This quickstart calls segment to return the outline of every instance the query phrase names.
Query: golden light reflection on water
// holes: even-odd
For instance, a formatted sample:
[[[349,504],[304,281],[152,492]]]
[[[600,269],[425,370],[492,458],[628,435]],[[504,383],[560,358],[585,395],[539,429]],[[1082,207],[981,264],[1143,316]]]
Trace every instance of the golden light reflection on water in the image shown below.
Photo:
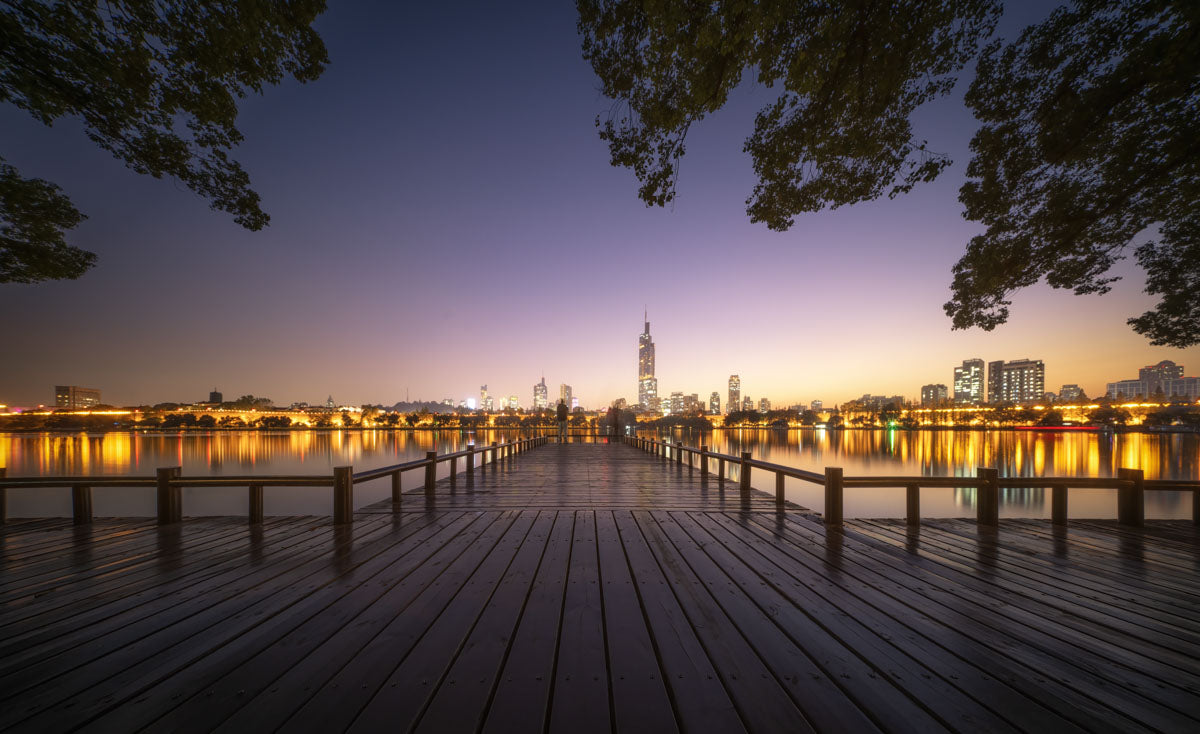
[[[188,475],[318,473],[336,466],[350,465],[362,470],[419,458],[428,450],[456,451],[472,439],[481,444],[501,437],[501,432],[421,431],[414,432],[378,430],[356,431],[285,431],[277,432],[239,431],[206,433],[0,434],[0,466],[7,467],[11,476],[49,475],[62,476],[151,474],[159,466],[181,466]]]
[[[749,451],[767,461],[822,473],[826,466],[842,467],[846,476],[974,476],[979,467],[998,467],[1001,476],[1113,477],[1119,468],[1143,469],[1147,479],[1200,479],[1200,434],[1106,434],[1093,432],[991,431],[857,431],[734,429],[715,432],[704,440],[715,451],[732,454]],[[846,516],[899,517],[904,515],[903,490],[863,491],[846,499]],[[974,511],[974,490],[922,490],[922,514],[926,516],[971,516]],[[1049,493],[1041,489],[1003,491],[1002,514],[1009,516],[1049,517]],[[1070,517],[1115,517],[1115,494],[1110,490],[1071,490]],[[1147,517],[1191,517],[1191,496],[1186,492],[1147,492]],[[819,511],[824,500],[818,486],[791,480],[785,485],[789,499]],[[700,436],[676,435],[689,443],[702,443]]]
[[[978,467],[997,466],[1002,476],[1114,476],[1119,467],[1141,468],[1149,479],[1200,479],[1200,434],[1105,434],[1084,432],[990,431],[782,431],[742,429],[702,434],[674,434],[688,444],[708,443],[714,451],[736,454],[745,449],[764,460],[819,472],[827,466],[841,466],[847,475],[974,476]],[[159,466],[182,466],[186,475],[259,474],[315,474],[345,465],[365,469],[421,458],[427,450],[455,451],[472,439],[479,443],[512,436],[518,432],[482,431],[473,434],[457,431],[238,431],[206,433],[0,434],[0,463],[13,476],[50,475],[151,475]],[[903,490],[874,490],[847,496],[846,516],[899,517],[904,513]],[[974,504],[973,490],[922,490],[923,516],[972,516]],[[1110,491],[1072,490],[1070,517],[1113,517],[1116,496]],[[1039,490],[1004,490],[1002,514],[1048,517],[1048,493]],[[1147,517],[1190,517],[1191,497],[1183,493],[1151,492],[1147,494]],[[787,480],[788,498],[820,511],[823,499],[818,486]],[[239,492],[229,509],[214,509],[215,513],[244,513]],[[313,501],[322,513],[327,502],[322,493]],[[754,477],[754,485],[770,488],[771,481]]]

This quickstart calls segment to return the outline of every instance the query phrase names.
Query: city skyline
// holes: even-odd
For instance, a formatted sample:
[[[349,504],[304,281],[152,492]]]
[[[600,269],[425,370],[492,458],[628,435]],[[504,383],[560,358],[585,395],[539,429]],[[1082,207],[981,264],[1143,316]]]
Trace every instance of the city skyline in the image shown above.
[[[770,91],[748,83],[689,135],[687,162],[671,209],[647,209],[636,197],[636,179],[614,167],[593,123],[606,106],[596,93],[596,77],[580,56],[574,8],[568,3],[475,8],[476,22],[462,25],[451,7],[398,8],[382,2],[332,6],[316,23],[332,59],[324,76],[309,85],[288,82],[243,102],[239,122],[247,141],[237,149],[273,219],[269,229],[248,233],[181,187],[130,172],[91,142],[67,119],[49,129],[11,106],[0,107],[12,166],[59,183],[89,218],[70,234],[72,243],[100,254],[99,265],[80,280],[0,287],[0,310],[15,315],[0,326],[0,403],[50,404],[54,385],[95,385],[114,403],[141,404],[181,399],[219,383],[227,394],[265,395],[282,402],[320,402],[330,392],[349,404],[395,402],[405,395],[462,399],[486,381],[497,395],[529,395],[530,376],[545,371],[554,386],[567,381],[585,406],[636,400],[628,369],[630,326],[644,303],[655,316],[658,384],[707,395],[737,372],[752,396],[783,404],[819,399],[836,404],[869,392],[915,396],[921,385],[947,382],[946,367],[976,355],[986,360],[1035,355],[1046,363],[1046,385],[1078,384],[1091,396],[1141,366],[1165,360],[1200,366],[1200,349],[1153,348],[1124,322],[1152,305],[1137,265],[1125,260],[1109,295],[1078,296],[1039,285],[1015,294],[1009,322],[992,332],[952,330],[943,312],[954,262],[979,227],[963,220],[957,197],[976,124],[961,102],[972,69],[964,70],[954,94],[917,109],[913,128],[955,161],[940,178],[905,195],[801,216],[789,232],[777,233],[746,220],[743,202],[755,178],[740,143]],[[998,32],[1008,37],[1049,10],[1031,2],[1010,4]],[[455,30],[415,34],[411,45],[391,43],[395,27]],[[457,79],[522,78],[520,86],[477,83],[462,94]],[[739,275],[711,286],[713,263],[725,263]],[[412,76],[430,58],[454,59],[436,70]],[[480,103],[495,102],[496,115],[478,115]],[[452,152],[468,166],[446,166]],[[560,255],[571,242],[568,273]]]

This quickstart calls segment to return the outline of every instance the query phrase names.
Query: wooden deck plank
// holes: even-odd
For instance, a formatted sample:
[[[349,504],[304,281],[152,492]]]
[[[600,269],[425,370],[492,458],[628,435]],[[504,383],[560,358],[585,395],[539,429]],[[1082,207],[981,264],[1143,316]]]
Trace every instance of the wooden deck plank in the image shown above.
[[[964,520],[930,520],[913,530],[901,520],[852,520],[832,530],[792,504],[779,509],[768,492],[749,492],[623,445],[544,446],[459,479],[453,492],[444,479],[431,500],[420,489],[356,512],[353,525],[333,526],[328,518],[278,517],[252,528],[243,518],[195,518],[164,527],[147,518],[103,519],[77,527],[68,519],[15,520],[0,529],[0,726],[15,731],[149,731],[346,730],[638,732],[817,731],[1182,731],[1200,728],[1200,532],[1186,522],[1152,521],[1137,529],[1105,521],[1071,521],[1065,530],[1037,520],[1002,520],[995,530]]]

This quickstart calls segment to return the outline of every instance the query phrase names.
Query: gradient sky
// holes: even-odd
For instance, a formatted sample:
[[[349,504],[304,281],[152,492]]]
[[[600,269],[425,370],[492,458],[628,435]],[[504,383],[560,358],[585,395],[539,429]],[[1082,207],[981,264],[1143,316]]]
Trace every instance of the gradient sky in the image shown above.
[[[381,403],[476,396],[480,385],[530,404],[533,385],[543,372],[554,396],[565,381],[587,407],[636,396],[637,344],[645,304],[656,344],[660,393],[724,391],[729,373],[741,374],[744,395],[784,404],[815,399],[839,402],[868,393],[917,397],[924,382],[951,383],[953,367],[964,359],[1045,359],[1047,390],[1077,382],[1094,396],[1111,380],[1135,377],[1138,366],[1169,358],[1200,374],[1200,349],[1153,348],[1124,323],[1150,306],[1137,266],[1123,263],[1124,278],[1107,297],[1081,297],[1040,286],[1016,294],[1010,322],[993,332],[952,332],[940,306],[948,299],[951,267],[978,226],[962,219],[958,196],[974,122],[958,95],[918,110],[916,132],[956,162],[939,180],[903,197],[800,217],[788,233],[749,223],[743,207],[755,178],[742,148],[757,109],[774,98],[768,89],[746,85],[717,116],[692,129],[674,207],[648,210],[637,198],[633,173],[612,167],[592,122],[608,106],[580,52],[572,3],[459,3],[336,2],[318,23],[332,62],[317,83],[281,85],[243,103],[239,124],[247,139],[237,152],[273,221],[262,233],[246,232],[180,184],[136,175],[90,143],[70,120],[45,129],[11,106],[0,108],[4,156],[24,174],[59,183],[89,219],[69,236],[73,244],[99,253],[99,266],[78,281],[0,287],[0,404],[52,403],[54,384],[99,387],[107,403],[128,404],[200,400],[215,386],[229,398],[248,393],[288,402]],[[1009,4],[1003,36],[1045,14],[1037,1]]]

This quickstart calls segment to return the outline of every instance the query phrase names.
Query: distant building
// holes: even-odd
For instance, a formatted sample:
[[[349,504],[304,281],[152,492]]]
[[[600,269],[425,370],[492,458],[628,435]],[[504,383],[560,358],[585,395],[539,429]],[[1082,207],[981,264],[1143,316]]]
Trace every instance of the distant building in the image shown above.
[[[1073,402],[1086,398],[1084,392],[1080,386],[1076,384],[1064,384],[1060,389],[1058,397],[1059,401],[1064,402]]]
[[[718,391],[714,391],[710,394],[709,403],[709,414],[720,415],[720,395]]]
[[[486,384],[481,386],[480,391],[480,399],[479,408],[489,413],[494,411],[494,398],[489,395],[488,387]]]
[[[849,408],[843,405],[843,409],[852,409],[856,408],[860,410],[880,411],[889,405],[893,405],[898,408],[903,406],[905,402],[903,396],[899,395],[890,396],[880,395],[864,394],[863,396],[848,403]]]
[[[325,407],[331,410],[336,408],[336,404],[334,400],[330,394],[325,403]]]
[[[657,385],[655,374],[655,346],[650,334],[650,325],[647,315],[644,321],[644,331],[639,337],[638,367],[639,371],[638,386],[638,402],[645,409],[649,409],[652,403],[658,396]]]
[[[727,409],[731,412],[739,410],[741,406],[741,383],[739,375],[734,374],[729,376],[728,385],[728,392]]]
[[[578,397],[571,397],[569,403],[569,407],[573,410],[579,407],[580,403]]]
[[[218,404],[223,403],[223,394],[214,388],[209,394],[208,403]]]
[[[741,407],[743,412],[749,412],[754,410],[754,404],[752,398],[747,396],[742,399]]]
[[[823,400],[813,400],[810,404],[810,410],[815,412],[819,412],[823,410]]]
[[[75,386],[55,386],[56,407],[71,410],[83,410],[101,404],[101,394],[99,390]]]
[[[1152,396],[1161,391],[1165,394],[1169,394],[1166,388],[1168,381],[1183,378],[1184,374],[1184,367],[1169,360],[1164,360],[1157,364],[1144,367],[1139,370],[1138,379],[1146,382],[1147,396]]]
[[[759,402],[759,406],[758,408],[759,412],[764,414],[771,411],[771,402],[767,398],[762,398]]]
[[[514,410],[519,409],[519,395],[510,395],[507,399],[507,408]]]
[[[960,404],[981,405],[984,401],[984,393],[985,367],[982,359],[974,358],[963,361],[962,365],[954,368],[953,388],[954,392],[954,402]]]
[[[626,398],[619,398],[611,402],[612,407],[617,410],[624,410],[628,408],[628,404]]]
[[[1042,400],[1045,392],[1044,365],[1042,360],[1019,359],[1007,362],[1001,361],[990,362],[988,366],[988,402],[994,404],[1004,403],[1031,404]]]
[[[682,392],[672,392],[668,403],[663,409],[663,414],[677,415],[681,414],[685,411],[684,404],[684,396]]]
[[[548,389],[543,375],[539,383],[535,384],[533,388],[533,405],[534,409],[544,409],[548,407]]]
[[[921,403],[922,407],[929,408],[936,407],[945,404],[948,400],[949,396],[947,386],[943,384],[928,384],[921,387]]]
[[[572,386],[565,384],[560,384],[560,391],[559,400],[570,407],[572,400]]]

